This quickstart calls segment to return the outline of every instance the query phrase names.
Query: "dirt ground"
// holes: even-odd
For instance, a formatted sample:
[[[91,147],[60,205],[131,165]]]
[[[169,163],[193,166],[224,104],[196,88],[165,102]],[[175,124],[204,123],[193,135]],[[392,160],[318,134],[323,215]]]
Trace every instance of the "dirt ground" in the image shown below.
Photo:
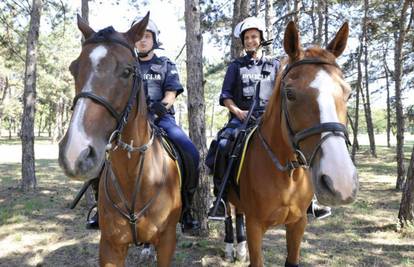
[[[36,165],[38,182],[38,187],[35,192],[23,193],[18,189],[20,174],[20,164],[5,155],[10,147],[0,146],[2,157],[0,164],[0,266],[98,266],[98,251],[99,231],[85,230],[86,205],[83,201],[75,210],[70,210],[68,206],[82,184],[70,180],[63,175],[57,163],[55,149],[43,149],[52,152],[42,154]],[[323,220],[310,219],[302,244],[301,257],[301,266],[414,266],[414,228],[404,230],[398,229],[397,218],[401,193],[395,190],[396,161],[393,155],[394,148],[379,147],[377,159],[369,157],[366,149],[362,149],[357,159],[360,181],[360,191],[357,201],[347,206],[333,208],[333,215]],[[223,223],[213,221],[210,225],[210,233],[207,239],[182,235],[177,227],[178,241],[173,266],[248,266],[248,263],[229,263],[224,260]],[[280,227],[268,231],[263,241],[264,249],[265,266],[283,266],[286,255],[284,228]],[[130,247],[126,266],[156,266],[154,260],[140,261],[139,255],[141,248]]]

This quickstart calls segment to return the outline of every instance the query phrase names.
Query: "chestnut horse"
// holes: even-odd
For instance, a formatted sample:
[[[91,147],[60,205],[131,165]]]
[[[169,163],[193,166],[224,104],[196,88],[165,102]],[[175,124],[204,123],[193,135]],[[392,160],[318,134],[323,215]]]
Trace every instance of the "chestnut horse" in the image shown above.
[[[285,266],[298,266],[301,242],[307,222],[306,211],[315,192],[320,203],[327,205],[335,205],[351,203],[355,198],[358,190],[358,178],[356,169],[347,151],[348,136],[346,129],[347,100],[351,92],[349,85],[344,81],[341,70],[334,60],[345,50],[349,30],[346,22],[326,48],[312,47],[305,50],[301,48],[298,31],[294,23],[290,21],[285,31],[283,46],[287,57],[277,76],[274,91],[258,128],[251,139],[240,174],[240,199],[238,199],[234,191],[230,191],[229,199],[245,212],[247,237],[251,266],[263,266],[262,239],[268,227],[284,224],[286,228],[287,254]]]
[[[72,179],[85,180],[100,176],[98,205],[99,209],[99,223],[101,231],[99,250],[100,266],[123,266],[129,245],[133,243],[144,242],[153,244],[156,249],[158,266],[169,266],[176,246],[176,226],[180,216],[181,208],[180,181],[177,166],[164,149],[159,137],[155,136],[147,116],[147,109],[144,91],[142,85],[138,61],[133,46],[144,35],[149,17],[149,13],[143,20],[129,29],[126,33],[120,33],[109,27],[96,33],[83,19],[78,16],[78,27],[85,38],[80,55],[71,65],[70,69],[75,79],[76,94],[73,105],[73,112],[69,127],[59,146],[59,162],[66,174]]]

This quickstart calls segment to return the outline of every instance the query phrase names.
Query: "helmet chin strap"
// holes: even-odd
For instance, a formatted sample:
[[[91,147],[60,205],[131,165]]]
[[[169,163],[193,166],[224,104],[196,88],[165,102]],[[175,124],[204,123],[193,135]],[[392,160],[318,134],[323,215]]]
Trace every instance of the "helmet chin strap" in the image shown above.
[[[148,56],[150,52],[154,50],[155,49],[154,45],[151,49],[146,52],[138,52],[138,57],[140,58],[144,58]]]
[[[261,41],[259,45],[256,49],[252,50],[245,50],[246,54],[250,57],[254,57],[252,56],[259,51],[262,47],[267,46],[271,44],[272,44],[273,40],[274,39],[268,39],[270,40],[265,40]]]

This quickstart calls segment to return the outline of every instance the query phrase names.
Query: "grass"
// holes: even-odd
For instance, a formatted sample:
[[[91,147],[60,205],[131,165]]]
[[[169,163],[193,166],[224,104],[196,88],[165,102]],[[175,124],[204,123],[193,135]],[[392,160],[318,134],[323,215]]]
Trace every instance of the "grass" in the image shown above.
[[[31,192],[24,193],[19,190],[20,164],[14,163],[0,164],[0,248],[0,265],[13,266],[97,266],[99,232],[85,230],[84,225],[87,209],[83,200],[75,210],[69,210],[68,206],[82,183],[68,180],[62,173],[55,159],[42,159],[36,161],[36,167],[38,183],[37,189]],[[333,215],[321,221],[310,219],[302,244],[301,255],[301,266],[412,266],[414,262],[414,226],[409,226],[403,229],[399,228],[397,216],[402,193],[395,190],[396,168],[394,149],[381,146],[377,147],[378,158],[372,158],[366,152],[369,147],[363,146],[357,156],[357,164],[360,177],[360,190],[357,200],[348,206],[333,207]],[[209,222],[210,234],[207,238],[187,237],[177,231],[178,237],[177,248],[172,266],[247,266],[247,263],[228,263],[223,260],[223,244],[224,227],[221,222]],[[283,266],[286,254],[285,232],[283,226],[268,231],[263,241],[265,266]],[[140,249],[131,247],[125,266],[136,266],[139,259]],[[154,261],[140,264],[144,266],[155,266]],[[405,149],[408,159],[412,148]]]

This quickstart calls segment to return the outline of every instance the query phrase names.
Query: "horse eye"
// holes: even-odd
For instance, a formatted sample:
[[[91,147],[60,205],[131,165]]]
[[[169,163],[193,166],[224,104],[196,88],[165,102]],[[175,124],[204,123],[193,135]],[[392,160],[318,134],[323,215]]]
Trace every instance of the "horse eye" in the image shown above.
[[[125,68],[122,73],[121,76],[124,78],[129,78],[130,74],[131,76],[132,70],[129,68]]]
[[[287,89],[286,91],[286,95],[287,99],[291,101],[295,101],[296,99],[296,97],[294,93],[291,89]]]

